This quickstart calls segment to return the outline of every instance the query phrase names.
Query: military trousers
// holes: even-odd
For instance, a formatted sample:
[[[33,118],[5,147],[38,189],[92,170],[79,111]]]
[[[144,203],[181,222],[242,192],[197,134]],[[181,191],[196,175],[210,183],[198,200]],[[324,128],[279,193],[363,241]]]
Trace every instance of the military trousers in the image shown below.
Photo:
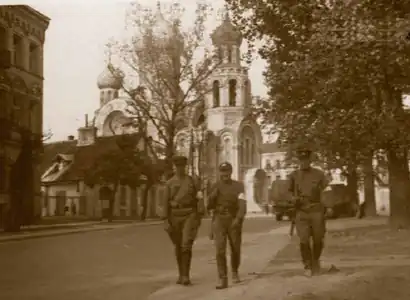
[[[232,224],[234,220],[234,216],[228,215],[218,215],[218,214],[214,216],[213,223],[213,228],[214,242],[216,250],[216,258],[218,273],[219,278],[223,279],[227,277],[227,259],[226,257],[227,241],[229,242],[231,253],[231,268],[232,272],[238,272],[240,264],[241,256],[242,232],[243,223],[242,221],[236,226],[232,228]]]
[[[306,269],[310,269],[312,267],[312,263],[314,263],[318,261],[321,255],[323,248],[323,241],[326,231],[325,216],[323,207],[319,206],[312,209],[303,210],[299,210],[296,214],[295,223],[297,234],[300,240],[300,248],[302,260],[304,265]],[[313,241],[313,250],[311,245],[311,241]]]
[[[200,222],[200,218],[196,212],[192,212],[186,215],[173,214],[172,211],[169,218],[170,231],[169,234],[175,248],[175,254],[177,262],[180,277],[181,276],[185,276],[189,277],[190,268],[192,256],[192,247],[197,235],[198,230]]]

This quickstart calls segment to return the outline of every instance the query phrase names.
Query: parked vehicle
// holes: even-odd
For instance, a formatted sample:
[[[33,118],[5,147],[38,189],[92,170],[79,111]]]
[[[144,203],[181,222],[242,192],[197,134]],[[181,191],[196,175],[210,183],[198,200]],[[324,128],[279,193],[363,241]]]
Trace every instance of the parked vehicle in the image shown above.
[[[333,214],[330,218],[347,217],[352,217],[356,215],[358,206],[357,204],[352,202],[348,194],[347,186],[340,184],[329,185],[329,188],[324,191],[322,196],[322,200],[327,207],[331,207],[333,210]],[[292,195],[288,190],[289,184],[289,180],[276,180],[272,182],[270,193],[270,201],[277,221],[281,221],[284,216],[291,218],[294,211],[292,201],[291,203]]]
[[[349,196],[348,192],[348,188],[343,184],[335,184],[333,185],[329,185],[330,189],[325,190],[322,195],[324,204],[333,209],[333,214],[332,218],[345,217],[353,217],[357,214],[358,204],[352,202]]]
[[[284,216],[291,218],[293,211],[293,206],[291,200],[292,200],[291,195],[288,190],[289,184],[289,180],[284,180],[278,179],[273,181],[270,189],[270,201],[272,205],[273,209],[273,213],[275,214],[277,221],[281,221]]]

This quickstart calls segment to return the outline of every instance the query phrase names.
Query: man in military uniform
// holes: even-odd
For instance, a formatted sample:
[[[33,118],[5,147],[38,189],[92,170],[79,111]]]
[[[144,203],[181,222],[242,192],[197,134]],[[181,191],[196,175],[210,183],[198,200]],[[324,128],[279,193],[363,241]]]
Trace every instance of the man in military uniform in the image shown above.
[[[297,152],[298,158],[300,162],[300,168],[291,173],[289,179],[290,184],[289,189],[293,196],[296,212],[295,224],[297,233],[300,240],[300,251],[305,270],[306,276],[317,275],[320,271],[320,264],[319,260],[323,249],[323,242],[326,230],[325,223],[325,213],[331,214],[331,208],[326,208],[321,200],[322,193],[328,184],[328,181],[324,173],[320,170],[311,166],[311,159],[312,153],[310,149],[306,148],[300,148]]]
[[[175,248],[175,254],[178,266],[179,276],[176,284],[190,285],[190,270],[192,255],[192,248],[204,210],[203,197],[192,177],[186,174],[187,158],[183,156],[177,156],[172,159],[175,167],[175,174],[166,184],[164,210],[163,220],[164,220],[165,229],[168,233]]]
[[[242,231],[243,223],[246,212],[246,203],[244,195],[244,185],[240,182],[231,179],[232,171],[232,165],[228,163],[222,163],[219,168],[220,174],[220,179],[213,187],[208,199],[207,210],[213,212],[213,229],[214,241],[216,249],[216,257],[219,280],[216,289],[224,289],[228,287],[226,250],[228,239],[231,250],[231,265],[232,279],[234,283],[240,282],[238,271],[240,263],[240,256],[242,236]]]

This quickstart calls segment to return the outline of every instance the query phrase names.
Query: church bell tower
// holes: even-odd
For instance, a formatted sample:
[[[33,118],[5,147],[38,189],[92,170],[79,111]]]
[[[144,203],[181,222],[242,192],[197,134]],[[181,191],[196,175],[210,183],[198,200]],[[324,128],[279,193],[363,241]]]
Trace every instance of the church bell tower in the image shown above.
[[[232,23],[227,12],[222,23],[211,35],[218,66],[210,77],[209,82],[211,92],[206,99],[206,107],[208,123],[208,129],[215,133],[243,119],[249,114],[251,105],[251,92],[250,82],[248,78],[248,72],[247,68],[241,65],[241,57],[240,48],[243,38],[241,33]]]

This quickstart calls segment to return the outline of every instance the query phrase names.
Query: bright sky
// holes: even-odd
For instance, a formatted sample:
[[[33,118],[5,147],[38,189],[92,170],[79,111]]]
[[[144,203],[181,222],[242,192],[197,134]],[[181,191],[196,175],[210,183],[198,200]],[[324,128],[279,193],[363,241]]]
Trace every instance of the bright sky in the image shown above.
[[[19,1],[8,1],[0,0],[0,4],[27,4],[51,18],[50,25],[46,33],[46,39],[44,53],[44,70],[45,74],[44,91],[44,131],[51,130],[53,134],[52,141],[66,139],[68,135],[77,135],[77,128],[84,125],[84,115],[88,112],[90,120],[94,115],[94,111],[99,107],[99,91],[96,84],[97,77],[105,67],[105,45],[111,37],[120,38],[124,32],[125,16],[129,1],[109,0],[46,0]],[[256,60],[252,65],[250,71],[250,78],[252,82],[252,91],[254,95],[266,95],[266,90],[263,80],[264,61]],[[223,6],[223,0],[212,0],[213,7],[217,10]],[[138,2],[155,6],[156,0],[141,0]],[[195,0],[179,0],[185,6],[189,6]],[[208,30],[211,30],[219,24],[213,22]],[[170,1],[161,1],[165,3]]]

